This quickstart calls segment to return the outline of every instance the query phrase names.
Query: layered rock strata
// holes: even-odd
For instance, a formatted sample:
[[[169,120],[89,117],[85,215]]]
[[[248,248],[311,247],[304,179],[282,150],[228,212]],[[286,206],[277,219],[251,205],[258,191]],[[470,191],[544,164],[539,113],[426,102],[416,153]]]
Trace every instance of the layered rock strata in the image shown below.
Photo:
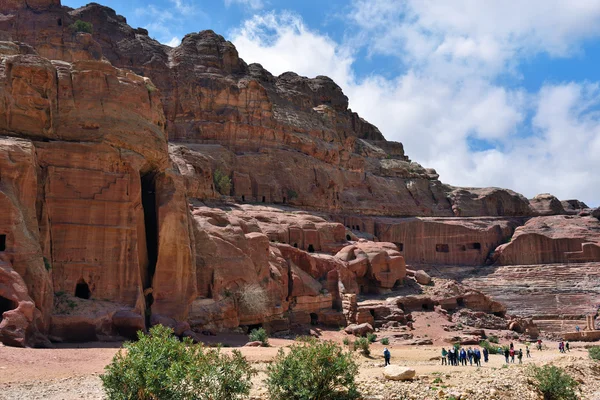
[[[245,64],[232,44],[210,30],[187,35],[176,49],[152,40],[145,29],[134,29],[112,10],[94,3],[76,10],[61,6],[59,0],[8,0],[0,3],[0,66],[0,222],[0,341],[13,345],[49,345],[47,339],[73,341],[123,339],[155,322],[173,326],[178,333],[263,325],[274,331],[300,324],[319,323],[335,326],[376,320],[373,314],[398,322],[407,321],[398,302],[383,312],[358,301],[360,295],[384,295],[403,286],[407,263],[445,265],[573,263],[600,261],[597,213],[576,200],[561,202],[548,194],[529,200],[510,190],[494,188],[458,188],[443,184],[435,170],[425,168],[407,158],[401,143],[387,142],[379,130],[348,109],[348,99],[329,77],[305,78],[289,72],[276,77],[257,64]],[[493,300],[464,292],[449,300],[430,299],[432,306],[461,302],[469,307],[495,313]],[[92,23],[93,33],[76,32],[77,20]],[[421,306],[421,297],[401,301]]]

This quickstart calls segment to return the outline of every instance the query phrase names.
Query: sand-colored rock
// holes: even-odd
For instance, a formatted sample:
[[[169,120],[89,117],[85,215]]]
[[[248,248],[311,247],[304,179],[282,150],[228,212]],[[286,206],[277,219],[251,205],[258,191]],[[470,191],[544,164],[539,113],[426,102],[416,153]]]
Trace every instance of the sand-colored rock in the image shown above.
[[[410,380],[414,378],[417,372],[412,368],[394,365],[387,365],[383,370],[383,375],[385,379],[390,380],[397,381],[401,381]]]

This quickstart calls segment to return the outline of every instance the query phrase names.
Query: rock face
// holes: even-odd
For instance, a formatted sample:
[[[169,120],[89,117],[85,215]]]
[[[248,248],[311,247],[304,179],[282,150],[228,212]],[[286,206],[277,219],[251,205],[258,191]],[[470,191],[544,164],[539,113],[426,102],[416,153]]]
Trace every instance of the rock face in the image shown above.
[[[510,242],[497,247],[493,258],[501,265],[518,265],[552,263],[585,262],[594,262],[600,260],[600,222],[593,217],[557,216],[532,218],[522,226],[517,228]]]
[[[480,312],[504,314],[505,308],[479,291],[445,286],[431,295],[394,297],[384,304],[365,302],[361,296],[380,295],[405,287],[406,265],[466,266],[555,263],[597,263],[600,259],[598,214],[574,199],[562,203],[549,194],[529,200],[510,190],[494,188],[456,188],[442,183],[437,172],[409,160],[401,143],[387,142],[380,131],[348,108],[348,100],[338,85],[326,77],[305,78],[291,72],[275,77],[258,64],[245,64],[232,44],[211,30],[187,35],[176,49],[151,40],[146,30],[132,27],[111,9],[92,3],[76,10],[61,6],[59,0],[4,0],[0,7],[0,163],[0,341],[11,345],[41,346],[53,341],[110,340],[135,337],[135,332],[157,322],[172,326],[179,335],[195,337],[197,332],[263,325],[274,332],[309,323],[328,325],[407,323],[410,310],[438,306],[450,311],[464,306]],[[76,31],[77,20],[93,24],[93,34]],[[421,284],[429,280],[420,272],[413,274]]]

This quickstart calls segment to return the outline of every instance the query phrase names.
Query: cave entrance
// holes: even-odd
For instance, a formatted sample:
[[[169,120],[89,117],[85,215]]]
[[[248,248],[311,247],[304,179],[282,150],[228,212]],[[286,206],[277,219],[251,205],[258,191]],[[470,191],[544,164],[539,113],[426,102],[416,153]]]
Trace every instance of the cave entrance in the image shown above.
[[[243,195],[241,196],[242,202],[245,202],[245,196]]]
[[[148,267],[147,282],[145,282],[145,288],[152,286],[152,278],[155,271],[158,255],[158,228],[156,203],[155,180],[154,174],[146,174],[141,177],[141,194],[144,217],[147,253],[148,259]]]
[[[262,196],[262,203],[265,203],[266,201],[266,197],[264,196]]]
[[[83,299],[90,299],[91,295],[91,291],[88,284],[85,281],[81,280],[77,283],[75,290],[75,297],[77,297]]]
[[[8,299],[1,296],[0,297],[0,321],[2,321],[3,317],[3,313],[14,309],[17,308],[17,304],[14,302]]]
[[[457,306],[460,307],[464,307],[465,305],[464,299],[462,298],[457,298],[456,303],[457,301]]]
[[[250,333],[255,330],[261,329],[264,326],[261,324],[254,324],[252,325],[248,325],[247,328],[247,332]]]
[[[351,236],[350,235],[346,235],[346,237],[347,241],[351,241]]]
[[[1,234],[0,237],[0,252],[2,252],[6,250],[6,236],[5,234]]]
[[[431,311],[430,305],[425,303],[423,304],[422,305],[422,310],[425,311]]]
[[[402,243],[395,243],[399,251],[402,252],[404,251],[404,244]]]
[[[148,261],[147,271],[144,275],[145,280],[144,285],[145,290],[151,288],[158,258],[158,227],[156,189],[155,184],[156,178],[155,173],[141,174],[141,197],[144,217],[144,221],[146,245],[146,249]],[[149,325],[151,313],[150,311],[153,301],[153,297],[150,290],[146,297],[146,323]]]
[[[315,251],[314,246],[311,244],[309,244],[307,251],[310,253],[314,253]]]
[[[62,26],[63,24],[62,25],[62,20],[60,17],[57,21],[58,26]]]
[[[310,313],[310,320],[311,325],[318,325],[319,321],[318,316],[316,313]]]

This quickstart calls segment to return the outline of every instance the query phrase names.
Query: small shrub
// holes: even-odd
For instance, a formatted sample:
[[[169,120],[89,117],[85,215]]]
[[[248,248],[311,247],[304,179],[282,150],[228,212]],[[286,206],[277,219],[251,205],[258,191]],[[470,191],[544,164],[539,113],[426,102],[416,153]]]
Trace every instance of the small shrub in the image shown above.
[[[552,365],[545,365],[541,367],[535,366],[531,367],[529,372],[534,381],[537,388],[542,394],[544,396],[544,400],[574,400],[578,399],[576,388],[578,384],[573,378],[562,369]]]
[[[491,337],[490,335],[488,339],[489,341],[489,342],[497,344],[499,343],[499,338],[497,336],[491,335]]]
[[[442,383],[443,382],[441,378],[440,377],[436,377],[433,381],[433,385],[434,384]]]
[[[52,267],[52,266],[49,260],[45,257],[43,257],[43,261],[44,261],[45,268],[48,272],[51,271]]]
[[[349,346],[350,342],[349,338],[347,337],[346,336],[343,340],[343,344],[346,346]]]
[[[296,191],[292,189],[288,189],[287,192],[287,196],[289,200],[292,200],[298,197],[298,195]]]
[[[292,345],[288,354],[281,348],[275,359],[267,368],[268,377],[266,381],[270,400],[276,400],[351,400],[361,398],[354,379],[358,374],[358,367],[349,352],[344,352],[340,346],[330,341],[319,342],[314,339],[308,342]]]
[[[311,336],[307,335],[299,335],[301,336],[297,336],[294,340],[300,342],[311,342],[316,339],[315,338]]]
[[[231,356],[221,354],[219,349],[206,349],[201,345],[194,345],[188,337],[182,342],[174,336],[172,329],[158,325],[150,329],[150,335],[138,332],[138,342],[128,342],[124,344],[125,351],[120,351],[106,368],[106,373],[100,377],[108,400],[153,400],[157,399],[172,400],[210,399],[215,400],[238,399],[248,396],[251,385],[251,377],[255,372],[238,350],[234,350]]]
[[[264,314],[267,310],[269,300],[266,292],[264,288],[258,284],[250,284],[242,287],[237,293],[237,298],[241,311],[248,314]]]
[[[267,333],[264,328],[258,328],[260,329],[255,329],[253,330],[249,333],[249,337],[250,341],[259,341],[261,342],[263,347],[267,347],[269,346]]]
[[[488,350],[489,354],[497,354],[498,352],[498,347],[489,343],[487,340],[482,340],[481,342],[480,340],[479,346]]]
[[[370,343],[368,339],[363,337],[360,337],[355,340],[353,345],[354,351],[359,350],[363,355],[368,356],[370,355]]]
[[[381,342],[381,344],[385,345],[389,345],[389,338],[382,338],[380,342]]]
[[[216,190],[222,195],[229,196],[231,192],[231,187],[232,185],[230,177],[218,169],[213,173],[213,179]]]
[[[76,20],[70,27],[70,29],[74,32],[82,32],[86,33],[93,34],[93,26],[91,23],[79,20]]]
[[[600,346],[593,346],[588,349],[588,352],[591,359],[595,360],[600,361]]]
[[[367,335],[367,339],[369,342],[370,343],[374,343],[376,341],[377,335],[373,333],[368,333]]]

